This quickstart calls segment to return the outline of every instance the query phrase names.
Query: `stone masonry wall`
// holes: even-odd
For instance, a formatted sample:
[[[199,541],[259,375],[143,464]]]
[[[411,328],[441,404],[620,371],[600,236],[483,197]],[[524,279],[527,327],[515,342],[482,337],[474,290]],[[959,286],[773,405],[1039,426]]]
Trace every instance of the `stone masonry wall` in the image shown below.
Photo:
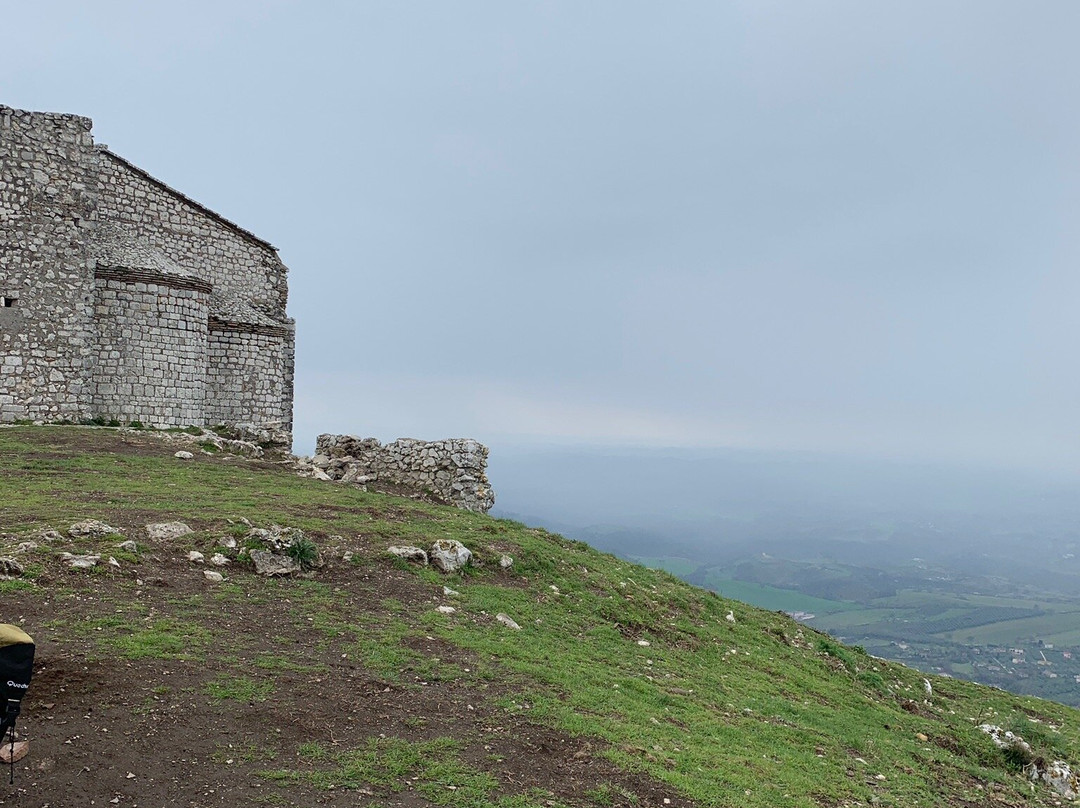
[[[197,269],[200,277],[212,284],[214,300],[242,300],[258,322],[264,319],[288,323],[288,328],[270,328],[278,337],[276,342],[256,333],[243,340],[237,331],[211,333],[205,419],[209,424],[259,420],[264,416],[291,432],[293,380],[291,321],[286,319],[287,270],[270,244],[212,213],[105,149],[99,151],[101,186],[99,206],[101,217],[124,223],[128,230],[180,265]],[[236,356],[225,356],[225,347],[238,349]]]
[[[210,282],[217,296],[244,300],[260,311],[280,320],[284,319],[287,294],[287,270],[272,245],[225,220],[156,180],[141,170],[106,149],[99,150],[101,186],[99,208],[102,218],[123,223],[130,232],[147,242],[180,265],[197,270],[200,277]]]
[[[148,426],[205,425],[207,354],[208,293],[194,289],[176,289],[161,283],[148,283],[116,278],[97,278],[96,283],[96,310],[98,331],[94,410],[98,416],[123,422],[139,421]]]
[[[89,120],[78,116],[27,112],[0,106],[0,422],[28,419],[78,419],[90,416],[90,375],[92,367],[91,266],[80,244],[94,224],[97,184]]]
[[[494,495],[486,475],[488,448],[473,439],[451,439],[429,442],[412,439],[400,439],[384,445],[374,438],[362,439],[353,436],[324,434],[317,437],[316,456],[311,460],[314,466],[321,469],[333,479],[349,482],[379,481],[393,484],[470,511],[487,512],[494,504]]]
[[[285,409],[284,402],[292,400],[291,390],[283,389],[287,379],[292,379],[292,349],[291,334],[259,333],[229,327],[219,323],[212,323],[209,332],[209,360],[207,382],[206,416],[209,424],[233,424],[252,420],[262,425],[281,424],[287,429],[291,423],[291,412]]]

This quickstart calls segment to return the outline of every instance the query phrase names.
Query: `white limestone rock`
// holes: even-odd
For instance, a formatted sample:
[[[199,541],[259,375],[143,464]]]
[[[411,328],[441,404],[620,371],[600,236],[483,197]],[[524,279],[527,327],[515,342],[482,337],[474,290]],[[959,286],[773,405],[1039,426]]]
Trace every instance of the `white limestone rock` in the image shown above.
[[[222,574],[216,571],[210,570],[204,570],[204,577],[209,581],[217,583],[221,582],[225,579]]]
[[[414,546],[391,546],[387,548],[387,553],[412,562],[417,562],[423,565],[427,565],[429,561],[427,552],[422,549]]]
[[[185,450],[181,450],[174,453],[174,457],[181,460],[192,460],[194,457],[193,453]]]
[[[1051,788],[1062,797],[1068,800],[1075,800],[1080,794],[1080,776],[1071,771],[1070,765],[1066,761],[1056,760],[1046,765],[1045,769],[1039,769],[1035,763],[1029,765],[1027,769],[1029,777],[1033,780],[1040,780]]]
[[[512,630],[521,630],[521,626],[508,615],[500,612],[496,616],[496,620]]]
[[[448,615],[456,613],[457,609],[454,607],[446,605],[442,605],[437,607],[436,611],[440,613]]]
[[[67,563],[69,567],[77,569],[88,569],[96,566],[100,560],[100,555],[77,555],[65,552],[60,555],[61,559]]]
[[[117,543],[117,548],[127,552],[134,553],[138,553],[138,547],[136,542],[132,540],[126,540],[118,544]]]
[[[105,536],[118,534],[123,532],[122,529],[114,528],[99,520],[89,519],[73,523],[68,530],[69,536],[76,538],[100,538]]]
[[[301,571],[301,565],[289,556],[276,554],[265,550],[251,550],[249,554],[254,564],[257,575],[274,576],[289,575]]]
[[[434,542],[430,551],[430,558],[432,565],[445,573],[452,573],[467,566],[470,562],[472,557],[471,551],[458,541],[450,539],[441,539]]]
[[[513,559],[510,555],[503,554],[500,558],[499,562],[499,566],[503,569],[509,569],[513,564]]]
[[[18,561],[13,558],[7,557],[0,557],[0,580],[12,579],[21,576],[24,572],[24,568]]]
[[[168,541],[176,539],[194,532],[193,529],[184,523],[177,521],[159,523],[147,524],[145,528],[147,535],[150,540],[161,541]]]
[[[187,555],[187,560],[194,563],[201,563],[204,561],[205,557],[203,553],[198,551],[192,550]]]
[[[210,563],[216,566],[224,566],[228,565],[231,561],[227,557],[220,553],[216,553],[210,558]]]

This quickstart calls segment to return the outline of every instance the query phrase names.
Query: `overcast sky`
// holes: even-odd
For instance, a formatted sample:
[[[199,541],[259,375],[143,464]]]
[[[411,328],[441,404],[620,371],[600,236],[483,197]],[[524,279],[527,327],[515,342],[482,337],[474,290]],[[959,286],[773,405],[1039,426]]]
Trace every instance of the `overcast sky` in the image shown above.
[[[1080,2],[1058,2],[581,2],[271,2],[68,2],[0,0],[0,104],[91,116],[96,138],[146,170],[276,244],[290,269],[290,312],[297,320],[296,450],[309,451],[317,431],[430,438],[470,435],[498,448],[545,442],[801,449],[1080,469]]]

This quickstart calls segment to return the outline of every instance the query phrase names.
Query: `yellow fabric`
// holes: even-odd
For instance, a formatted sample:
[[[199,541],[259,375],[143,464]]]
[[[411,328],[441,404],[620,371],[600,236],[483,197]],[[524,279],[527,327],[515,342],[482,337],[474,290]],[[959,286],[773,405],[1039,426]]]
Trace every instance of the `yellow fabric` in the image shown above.
[[[16,644],[35,644],[31,637],[16,626],[8,624],[0,624],[0,647]]]

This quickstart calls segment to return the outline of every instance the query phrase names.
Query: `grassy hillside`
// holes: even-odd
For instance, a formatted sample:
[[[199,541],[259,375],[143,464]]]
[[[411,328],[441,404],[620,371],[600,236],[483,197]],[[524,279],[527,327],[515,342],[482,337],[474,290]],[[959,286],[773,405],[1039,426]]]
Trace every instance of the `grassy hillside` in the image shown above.
[[[0,784],[0,803],[187,805],[452,805],[470,808],[557,808],[561,806],[827,806],[1056,805],[1061,798],[1026,781],[976,726],[986,720],[1020,732],[1042,755],[1080,761],[1080,713],[1069,708],[950,679],[933,679],[933,696],[926,696],[922,674],[840,645],[778,613],[759,610],[525,525],[297,477],[273,463],[204,455],[186,463],[153,437],[99,428],[0,428],[0,556],[23,544],[24,578],[0,582],[0,621],[19,623],[39,641],[38,668],[23,712],[32,755],[17,766],[16,789]],[[327,563],[309,575],[281,580],[258,577],[227,540],[246,541],[243,520],[302,528],[319,546]],[[387,556],[388,544],[429,545],[438,538],[458,538],[480,562],[464,575],[447,576]],[[125,530],[123,536],[44,542],[41,532],[93,517]],[[197,531],[171,542],[149,542],[142,525],[177,518]],[[217,584],[186,556],[192,549],[232,557]],[[100,552],[103,562],[91,570],[69,569],[61,552]],[[136,553],[116,548],[122,537],[138,542]],[[501,612],[522,627],[509,629],[494,618]],[[497,563],[503,553],[515,559],[509,570]]]

